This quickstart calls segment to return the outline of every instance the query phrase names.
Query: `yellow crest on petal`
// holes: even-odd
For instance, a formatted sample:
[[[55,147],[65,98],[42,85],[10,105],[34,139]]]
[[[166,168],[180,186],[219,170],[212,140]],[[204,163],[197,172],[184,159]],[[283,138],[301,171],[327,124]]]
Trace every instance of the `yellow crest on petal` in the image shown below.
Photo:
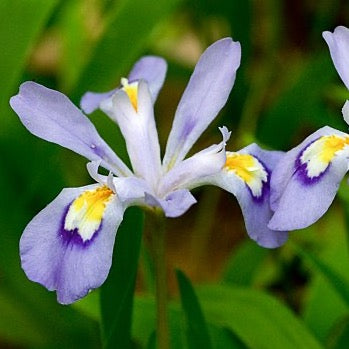
[[[99,229],[108,203],[114,195],[115,195],[111,189],[104,185],[92,190],[88,190],[79,195],[71,204],[66,215],[64,225],[64,229],[70,231],[77,229],[77,230],[83,241],[90,240],[95,232]]]
[[[349,150],[348,146],[349,144],[349,137],[347,137],[336,135],[329,135],[327,136],[323,136],[314,142],[309,145],[303,152],[300,158],[301,164],[306,164],[307,168],[307,173],[310,178],[319,176],[320,174],[324,172],[330,163],[336,155],[345,150]]]
[[[132,105],[134,108],[137,113],[138,111],[138,83],[137,81],[130,84],[129,84],[127,79],[126,78],[122,78],[121,81],[122,87],[123,85],[122,90],[124,90],[128,96]]]
[[[226,152],[226,162],[224,168],[224,170],[228,172],[232,172],[239,178],[246,183],[255,197],[261,197],[263,188],[263,183],[267,182],[268,178],[268,173],[261,162],[255,157],[249,154],[242,154],[231,152]]]

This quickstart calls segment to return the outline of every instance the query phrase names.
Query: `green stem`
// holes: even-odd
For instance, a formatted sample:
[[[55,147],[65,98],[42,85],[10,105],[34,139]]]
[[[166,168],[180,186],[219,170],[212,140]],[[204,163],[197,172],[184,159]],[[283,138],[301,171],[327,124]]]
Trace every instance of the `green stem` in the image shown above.
[[[158,349],[169,349],[169,338],[167,310],[167,287],[165,243],[165,218],[161,210],[155,210],[155,212],[149,215],[150,221],[152,251],[155,269],[156,287],[156,294],[157,328],[157,344]]]

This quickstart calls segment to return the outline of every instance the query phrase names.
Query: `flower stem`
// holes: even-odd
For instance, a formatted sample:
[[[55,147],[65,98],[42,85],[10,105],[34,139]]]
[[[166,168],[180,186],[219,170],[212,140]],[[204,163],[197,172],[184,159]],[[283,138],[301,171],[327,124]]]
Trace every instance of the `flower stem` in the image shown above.
[[[154,214],[149,215],[150,221],[152,251],[156,276],[156,294],[157,328],[157,349],[169,349],[169,342],[167,310],[167,287],[165,243],[165,218],[161,210],[155,210]]]

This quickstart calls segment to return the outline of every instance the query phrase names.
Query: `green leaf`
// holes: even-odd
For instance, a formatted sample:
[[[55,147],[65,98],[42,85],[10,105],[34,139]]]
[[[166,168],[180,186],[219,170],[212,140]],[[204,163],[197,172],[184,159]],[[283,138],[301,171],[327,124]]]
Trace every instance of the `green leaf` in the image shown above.
[[[299,255],[311,263],[331,285],[338,294],[346,304],[349,308],[349,281],[341,275],[334,270],[334,269],[311,252],[305,250],[298,245],[294,245]]]
[[[305,326],[303,322],[296,317],[290,310],[277,300],[264,293],[250,289],[226,286],[198,286],[197,293],[206,315],[207,321],[222,326],[227,327],[233,331],[248,348],[264,349],[275,348],[291,349],[298,348],[310,349],[311,348],[318,349],[322,347]]]
[[[194,290],[189,280],[181,270],[177,270],[176,272],[178,284],[180,292],[182,307],[186,316],[187,324],[187,337],[189,348],[195,349],[203,347],[208,349],[212,348],[211,341],[206,322],[199,303]]]
[[[328,125],[338,128],[343,127],[340,117],[333,118],[323,103],[323,98],[327,87],[336,74],[331,61],[327,52],[309,58],[308,61],[301,61],[298,65],[290,62],[287,68],[289,73],[292,72],[285,83],[284,91],[278,97],[275,102],[266,113],[263,118],[258,129],[258,138],[266,144],[276,148],[284,148],[289,146],[294,138],[296,132],[303,128],[313,128]]]
[[[138,261],[141,243],[143,224],[143,215],[139,208],[132,207],[128,209],[124,215],[124,219],[118,230],[114,250],[112,267],[107,280],[101,288],[101,305],[102,327],[106,348],[129,348],[131,344],[130,332],[132,316],[133,298],[136,277],[138,266]]]
[[[132,328],[133,337],[139,346],[153,348],[155,339],[154,336],[156,319],[155,310],[155,301],[153,297],[137,296],[135,299]],[[170,349],[188,349],[185,336],[185,327],[183,321],[183,314],[177,302],[170,302],[168,310],[169,318]]]
[[[88,2],[84,0],[70,0],[65,3],[60,15],[59,28],[61,32],[62,42],[62,46],[61,51],[62,59],[60,60],[59,73],[57,77],[59,80],[59,90],[68,91],[75,85],[78,78],[84,65],[90,49],[91,49],[91,45],[86,28],[86,16],[81,15],[84,11],[88,12],[96,10],[91,4],[94,2]]]
[[[159,0],[155,1],[141,0],[124,0],[116,3],[115,7],[110,10],[110,16],[104,36],[97,44],[90,60],[83,72],[76,88],[73,99],[77,101],[85,91],[89,90],[100,91],[114,87],[119,83],[118,79],[125,75],[132,64],[143,50],[147,40],[157,24],[163,20],[174,10],[181,0]]]
[[[268,250],[259,246],[254,242],[246,239],[246,242],[242,243],[238,248],[232,255],[224,272],[223,279],[224,282],[245,286],[251,285],[258,269],[258,268],[266,257],[268,253]]]
[[[57,0],[0,0],[0,46],[2,49],[0,69],[0,79],[1,83],[0,96],[0,110],[8,109],[8,100],[17,87],[19,77],[22,71],[31,49],[54,7],[57,3]],[[0,130],[4,132],[4,122],[8,123],[8,113],[2,113]]]
[[[247,348],[237,336],[229,329],[224,327],[220,327],[215,325],[209,324],[209,329],[210,335],[212,339],[213,347],[215,349],[245,349]]]
[[[338,321],[332,329],[329,335],[327,342],[327,347],[331,349],[345,349],[348,347],[349,339],[349,316],[347,313],[346,316],[345,316]]]

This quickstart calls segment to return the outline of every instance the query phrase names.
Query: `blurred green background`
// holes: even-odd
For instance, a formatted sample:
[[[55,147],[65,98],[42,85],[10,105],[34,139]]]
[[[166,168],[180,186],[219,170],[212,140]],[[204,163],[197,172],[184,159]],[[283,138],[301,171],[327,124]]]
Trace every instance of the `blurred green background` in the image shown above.
[[[0,348],[154,348],[154,328],[153,270],[149,250],[149,236],[146,225],[141,245],[142,213],[137,209],[129,210],[117,238],[112,271],[105,285],[72,306],[62,306],[56,303],[55,295],[28,280],[20,268],[18,242],[25,225],[65,187],[75,187],[92,183],[85,168],[86,160],[69,151],[34,137],[26,131],[8,105],[9,98],[16,93],[21,82],[33,80],[64,92],[77,104],[85,90],[106,91],[116,86],[135,61],[144,54],[157,54],[167,59],[169,66],[167,79],[156,105],[156,118],[163,150],[176,106],[199,56],[206,47],[219,38],[231,36],[242,44],[242,62],[228,104],[194,147],[194,151],[219,140],[218,126],[225,125],[233,132],[227,150],[235,150],[255,141],[266,148],[288,150],[317,128],[327,125],[346,131],[340,110],[349,94],[337,76],[321,33],[340,24],[349,26],[349,3],[343,0],[117,0],[0,0],[0,194]],[[349,189],[344,182],[338,196],[327,214],[311,228],[291,234],[290,241],[279,250],[265,250],[247,239],[240,209],[234,197],[217,189],[207,187],[194,191],[199,203],[182,217],[168,221],[167,232],[168,279],[171,303],[170,310],[171,348],[349,348],[349,257],[348,253]],[[96,112],[90,116],[105,140],[127,161],[124,142],[117,127],[102,113]],[[131,327],[133,285],[136,289]],[[177,268],[182,270],[193,283],[195,292],[187,278]],[[136,262],[140,245],[140,260]]]

